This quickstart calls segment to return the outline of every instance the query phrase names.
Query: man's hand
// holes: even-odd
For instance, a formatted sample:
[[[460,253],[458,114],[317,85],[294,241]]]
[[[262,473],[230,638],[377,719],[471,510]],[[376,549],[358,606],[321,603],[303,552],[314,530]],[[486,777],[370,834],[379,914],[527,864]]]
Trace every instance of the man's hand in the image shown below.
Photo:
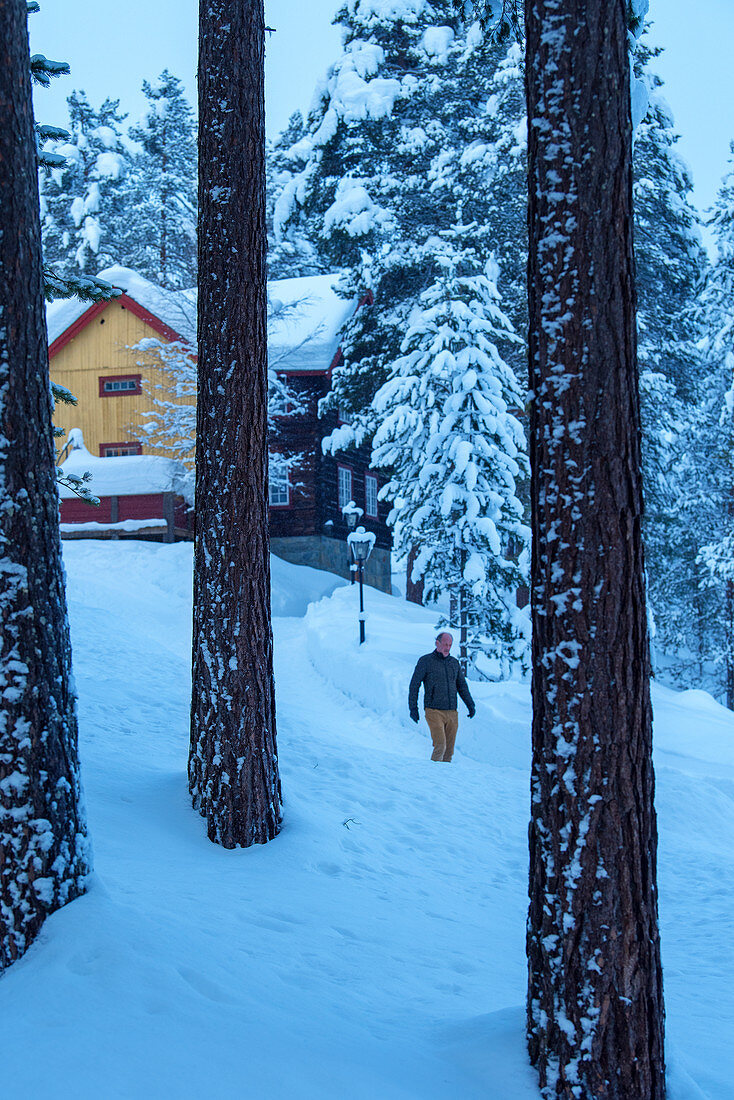
[[[410,718],[416,723],[420,722],[419,721],[419,715],[417,710],[411,710],[410,713]]]
[[[468,718],[472,719],[474,717],[476,712],[475,707],[473,707],[468,710]]]

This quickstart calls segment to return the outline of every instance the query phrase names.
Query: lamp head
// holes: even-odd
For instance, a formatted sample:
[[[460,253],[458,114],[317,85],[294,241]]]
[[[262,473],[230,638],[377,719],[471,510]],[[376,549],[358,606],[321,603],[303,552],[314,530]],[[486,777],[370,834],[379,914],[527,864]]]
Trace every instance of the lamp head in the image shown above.
[[[349,545],[355,561],[364,563],[368,559],[377,538],[374,533],[365,531],[364,527],[360,526],[348,536],[347,541]]]

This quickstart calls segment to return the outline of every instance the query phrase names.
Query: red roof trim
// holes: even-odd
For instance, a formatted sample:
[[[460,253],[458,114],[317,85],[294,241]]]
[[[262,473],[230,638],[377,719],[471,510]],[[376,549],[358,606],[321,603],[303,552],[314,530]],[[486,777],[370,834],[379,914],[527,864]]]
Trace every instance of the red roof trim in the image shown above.
[[[320,369],[307,370],[309,369],[295,370],[286,369],[282,370],[278,369],[275,373],[280,377],[323,377],[330,373],[326,370]]]
[[[171,341],[181,341],[183,337],[159,318],[147,310],[124,292],[119,298],[94,304],[87,310],[60,335],[49,347],[49,360],[53,357],[90,323],[111,305],[119,304],[132,313],[160,335]]]
[[[110,303],[107,301],[96,303],[87,310],[60,335],[49,347],[49,358],[51,358],[56,354],[96,317],[107,308]]]
[[[121,303],[136,316],[147,324],[161,335],[172,341],[182,341],[183,337],[173,329],[166,324],[155,315],[151,313],[134,300],[124,293],[121,297],[115,301]]]

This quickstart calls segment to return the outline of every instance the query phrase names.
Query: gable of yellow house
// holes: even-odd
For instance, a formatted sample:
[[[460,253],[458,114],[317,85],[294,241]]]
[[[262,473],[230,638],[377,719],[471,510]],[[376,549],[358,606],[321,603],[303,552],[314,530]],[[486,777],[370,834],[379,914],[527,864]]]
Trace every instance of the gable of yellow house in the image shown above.
[[[176,397],[172,393],[173,381],[162,365],[156,346],[180,343],[194,346],[196,325],[196,292],[166,292],[127,268],[114,267],[99,275],[123,291],[122,297],[90,306],[73,300],[50,303],[47,311],[51,380],[69,390],[77,398],[77,406],[57,403],[54,413],[54,425],[65,433],[56,440],[60,460],[63,456],[70,430],[79,428],[92,455],[111,457],[127,454],[170,454],[178,440],[158,440],[152,445],[143,429],[156,409],[156,399],[165,394],[166,401],[194,406],[195,396]],[[193,451],[186,456],[193,464]]]

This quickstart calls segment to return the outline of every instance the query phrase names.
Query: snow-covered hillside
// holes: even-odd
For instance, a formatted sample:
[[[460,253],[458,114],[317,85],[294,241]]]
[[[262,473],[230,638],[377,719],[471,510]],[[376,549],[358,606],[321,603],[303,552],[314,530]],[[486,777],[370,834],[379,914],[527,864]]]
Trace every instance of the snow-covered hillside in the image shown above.
[[[211,846],[189,802],[186,785],[190,632],[191,546],[81,542],[65,544],[81,724],[81,752],[97,870],[91,891],[49,919],[36,945],[0,982],[0,1074],[3,1095],[13,1100],[188,1097],[391,1098],[538,1099],[535,1077],[524,1061],[523,1021],[530,701],[526,684],[472,685],[479,706],[473,722],[462,716],[455,760],[449,768],[431,763],[428,733],[407,719],[407,682],[416,656],[432,648],[434,614],[367,589],[367,645],[357,646],[356,592],[333,576],[273,560],[279,736],[286,816],[282,834],[268,846],[233,852]],[[734,892],[734,717],[703,692],[654,691],[660,844],[660,895],[668,1022],[670,1100],[729,1100],[732,1095]]]

